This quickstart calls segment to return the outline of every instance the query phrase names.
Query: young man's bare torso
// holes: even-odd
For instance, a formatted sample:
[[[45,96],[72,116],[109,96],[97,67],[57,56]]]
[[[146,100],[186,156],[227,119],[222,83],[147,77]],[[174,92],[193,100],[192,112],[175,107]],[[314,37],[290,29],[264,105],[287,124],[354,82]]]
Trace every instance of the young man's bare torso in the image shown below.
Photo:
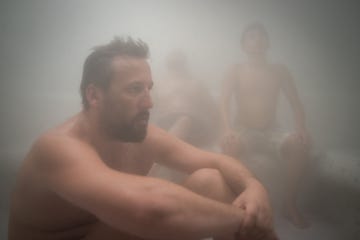
[[[303,228],[309,226],[299,213],[295,205],[297,188],[309,156],[309,139],[306,127],[304,110],[291,75],[287,68],[283,65],[272,63],[267,57],[267,51],[269,47],[269,41],[267,33],[263,25],[258,23],[254,23],[247,26],[243,33],[242,40],[242,47],[247,58],[245,62],[232,68],[223,85],[222,99],[223,103],[222,107],[225,132],[222,144],[223,152],[234,157],[248,156],[259,151],[267,153],[276,153],[275,156],[279,156],[286,161],[288,183],[286,201],[286,210],[292,222],[297,226]],[[294,130],[291,134],[280,130],[276,121],[279,93],[283,93],[293,112]],[[231,107],[232,96],[235,100],[235,118],[232,122]]]
[[[286,70],[283,66],[272,64],[267,64],[255,66],[250,64],[243,64],[235,66],[233,80],[231,83],[235,93],[235,99],[237,107],[236,112],[236,123],[243,127],[257,129],[259,130],[274,127],[276,115],[276,110],[280,93],[281,87],[283,87],[283,81],[286,81],[285,77],[286,75]]]

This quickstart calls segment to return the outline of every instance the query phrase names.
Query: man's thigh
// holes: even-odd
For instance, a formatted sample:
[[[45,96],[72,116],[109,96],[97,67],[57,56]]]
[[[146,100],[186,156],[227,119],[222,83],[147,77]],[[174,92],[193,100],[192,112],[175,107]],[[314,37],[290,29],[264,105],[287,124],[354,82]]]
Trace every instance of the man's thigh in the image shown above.
[[[214,169],[205,168],[196,171],[186,178],[182,185],[186,188],[198,194],[208,198],[228,204],[232,203],[236,196],[227,183],[222,175],[218,170]]]
[[[145,240],[145,239],[126,233],[111,227],[101,222],[97,222],[99,223],[95,223],[86,236],[82,239],[80,240]]]

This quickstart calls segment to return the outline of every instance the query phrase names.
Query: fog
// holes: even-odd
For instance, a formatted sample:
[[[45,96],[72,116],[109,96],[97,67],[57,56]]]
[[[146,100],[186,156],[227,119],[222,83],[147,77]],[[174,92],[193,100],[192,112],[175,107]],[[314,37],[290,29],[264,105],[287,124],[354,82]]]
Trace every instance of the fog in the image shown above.
[[[290,69],[304,105],[309,128],[318,151],[327,156],[337,167],[328,174],[338,177],[360,189],[358,177],[360,172],[360,131],[357,125],[360,121],[359,97],[358,93],[360,76],[359,68],[360,50],[359,6],[356,1],[284,1],[279,0],[257,1],[135,1],[84,1],[37,1],[2,1],[0,11],[0,56],[0,77],[1,81],[0,108],[1,121],[0,146],[1,160],[20,162],[34,139],[42,132],[69,117],[81,109],[79,90],[83,62],[93,46],[107,43],[115,36],[130,36],[141,39],[149,45],[151,54],[150,61],[156,89],[157,78],[164,69],[165,56],[174,49],[182,49],[188,57],[190,67],[209,89],[215,98],[219,98],[221,81],[230,66],[244,59],[240,46],[240,37],[244,26],[252,21],[263,22],[269,33],[271,44],[269,59],[284,64]],[[292,117],[286,103],[281,102],[278,119],[290,128]],[[354,214],[360,214],[360,205],[357,210]]]

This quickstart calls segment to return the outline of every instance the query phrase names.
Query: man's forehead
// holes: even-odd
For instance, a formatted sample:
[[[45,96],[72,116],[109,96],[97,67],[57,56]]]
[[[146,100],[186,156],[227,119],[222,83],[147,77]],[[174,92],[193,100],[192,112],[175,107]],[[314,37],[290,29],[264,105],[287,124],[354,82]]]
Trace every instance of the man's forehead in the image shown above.
[[[134,69],[145,68],[150,68],[146,58],[133,57],[129,56],[118,56],[114,58],[112,62],[112,68],[117,72],[126,72],[130,71]]]
[[[140,79],[152,81],[151,71],[150,66],[146,58],[132,57],[124,56],[120,56],[114,58],[111,65],[112,69],[112,79],[114,80],[118,80],[115,82],[119,82],[123,83],[134,80],[135,79]]]

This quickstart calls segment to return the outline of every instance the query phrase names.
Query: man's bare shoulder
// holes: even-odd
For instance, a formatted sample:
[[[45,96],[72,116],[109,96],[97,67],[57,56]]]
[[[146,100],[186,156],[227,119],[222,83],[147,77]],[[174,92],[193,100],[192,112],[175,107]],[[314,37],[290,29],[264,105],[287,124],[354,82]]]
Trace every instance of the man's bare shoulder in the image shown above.
[[[74,145],[77,146],[81,146],[83,147],[88,144],[76,137],[64,132],[57,129],[53,129],[44,133],[37,138],[34,143],[33,148],[33,149],[38,150],[54,150],[65,147],[70,147]]]
[[[167,139],[171,138],[170,134],[166,131],[159,127],[153,124],[149,124],[146,138],[145,139],[141,145],[150,147],[151,148],[156,148],[161,147],[162,143],[164,143]]]
[[[77,138],[57,129],[53,129],[46,132],[41,135],[35,140],[27,157],[28,161],[33,164],[34,167],[39,168],[46,168],[41,170],[58,169],[62,169],[58,167],[71,164],[77,157],[75,156],[87,156],[96,154],[94,150],[91,146],[81,139]]]
[[[147,136],[142,144],[141,144],[143,149],[146,149],[150,154],[150,152],[156,155],[159,155],[163,156],[167,154],[165,153],[174,150],[178,147],[183,144],[183,142],[177,138],[166,131],[152,124],[150,124],[149,123]]]

